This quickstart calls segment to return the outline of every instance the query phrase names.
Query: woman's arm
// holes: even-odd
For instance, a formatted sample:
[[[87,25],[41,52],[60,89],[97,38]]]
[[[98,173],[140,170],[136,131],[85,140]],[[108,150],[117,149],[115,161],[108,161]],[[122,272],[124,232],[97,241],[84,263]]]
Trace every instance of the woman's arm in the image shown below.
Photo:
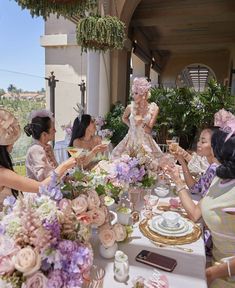
[[[206,274],[208,287],[215,279],[220,278],[230,277],[235,275],[235,258],[229,261],[229,263],[230,264],[224,263],[218,265],[214,265],[206,269]],[[229,270],[230,268],[230,271],[231,275],[229,275]],[[229,264],[229,268],[228,267]]]
[[[182,156],[178,156],[177,159],[181,165],[185,181],[188,187],[191,188],[194,184],[195,186],[196,181],[192,176],[188,168],[188,166],[185,160]]]
[[[159,113],[159,107],[154,103],[155,104],[153,109],[152,110],[151,118],[148,124],[146,125],[151,129],[152,129],[156,122],[157,117]],[[153,104],[152,102],[151,105]]]
[[[178,169],[173,167],[167,166],[167,171],[168,173],[171,177],[174,182],[175,182],[178,195],[181,201],[182,205],[187,213],[189,218],[193,221],[196,222],[198,221],[202,214],[201,213],[200,202],[197,204],[195,204],[188,193],[188,192],[183,182],[180,177]]]
[[[51,177],[46,178],[44,181],[40,182],[36,181],[32,179],[21,176],[17,174],[13,171],[9,169],[4,168],[0,168],[0,180],[1,186],[4,186],[13,189],[25,192],[33,192],[37,193],[39,190],[40,185],[48,185],[51,180]],[[73,168],[76,164],[76,159],[71,157],[71,158],[67,160],[58,166],[55,170],[55,171],[58,175],[60,179],[68,169]]]
[[[128,105],[125,110],[122,117],[122,120],[129,128],[130,124],[129,117],[131,112],[131,108],[130,105]]]

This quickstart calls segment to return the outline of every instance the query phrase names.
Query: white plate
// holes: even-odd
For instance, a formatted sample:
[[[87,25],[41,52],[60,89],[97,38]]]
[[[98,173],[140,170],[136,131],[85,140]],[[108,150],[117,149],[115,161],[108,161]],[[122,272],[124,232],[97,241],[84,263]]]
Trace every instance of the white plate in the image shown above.
[[[193,223],[189,222],[190,221],[185,220],[186,225],[185,225],[184,229],[183,229],[179,231],[175,231],[167,230],[163,228],[160,227],[157,221],[155,226],[152,225],[152,221],[154,220],[150,220],[149,219],[148,224],[149,227],[152,231],[164,236],[172,236],[179,237],[184,236],[191,233],[193,230]],[[157,216],[155,217],[161,217],[161,215]]]

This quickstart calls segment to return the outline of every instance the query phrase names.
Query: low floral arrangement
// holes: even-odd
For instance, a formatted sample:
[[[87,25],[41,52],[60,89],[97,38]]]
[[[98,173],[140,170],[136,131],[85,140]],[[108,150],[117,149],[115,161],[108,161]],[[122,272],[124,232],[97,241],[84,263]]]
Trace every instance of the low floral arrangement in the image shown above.
[[[60,287],[77,288],[82,287],[83,279],[83,273],[88,273],[93,261],[93,253],[89,242],[90,238],[90,223],[100,224],[105,218],[104,212],[95,208],[91,209],[87,213],[89,220],[82,214],[84,207],[88,208],[88,203],[93,207],[91,197],[86,202],[82,199],[76,199],[72,201],[65,199],[61,199],[61,194],[58,188],[51,190],[53,200],[43,192],[50,192],[44,187],[40,195],[32,198],[20,196],[17,200],[11,196],[4,200],[5,209],[5,214],[1,215],[0,238],[0,287],[13,288],[51,288]],[[81,204],[85,202],[84,206]]]

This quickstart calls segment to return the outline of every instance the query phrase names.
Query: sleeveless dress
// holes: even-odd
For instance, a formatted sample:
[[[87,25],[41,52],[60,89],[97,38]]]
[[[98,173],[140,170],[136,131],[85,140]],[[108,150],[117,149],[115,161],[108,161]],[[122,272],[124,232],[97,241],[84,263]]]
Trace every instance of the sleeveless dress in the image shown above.
[[[221,178],[215,177],[212,183],[208,192],[202,200],[201,204],[202,216],[210,231],[212,236],[213,246],[213,251],[212,249],[213,257],[215,262],[222,263],[223,258],[231,257],[235,257],[235,215],[227,213],[225,209],[231,209],[235,207],[235,179],[223,184],[221,182]],[[235,282],[234,277],[229,278],[217,279],[210,285],[210,288],[226,288],[235,287]]]
[[[137,152],[144,145],[145,152],[149,155],[154,159],[160,158],[162,156],[162,152],[160,148],[154,140],[151,134],[146,133],[142,125],[136,125],[136,124],[133,106],[133,101],[131,107],[131,112],[129,118],[130,124],[129,129],[127,134],[120,143],[116,146],[112,152],[111,157],[112,159],[119,158],[123,154],[127,154],[132,156],[133,152]],[[154,109],[156,109],[156,103],[152,103],[148,105],[148,109],[146,114],[143,119],[145,124],[148,124],[151,119]]]

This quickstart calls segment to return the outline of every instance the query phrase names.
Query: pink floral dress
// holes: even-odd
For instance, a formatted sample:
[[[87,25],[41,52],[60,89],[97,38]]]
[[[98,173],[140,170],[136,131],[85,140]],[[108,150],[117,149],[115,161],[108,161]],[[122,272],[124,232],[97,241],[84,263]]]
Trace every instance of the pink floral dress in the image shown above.
[[[34,141],[30,148],[28,149],[26,159],[26,172],[28,177],[35,180],[40,181],[42,181],[47,178],[50,174],[58,165],[56,161],[52,147],[49,144],[45,145],[41,144],[39,141],[35,140]]]

